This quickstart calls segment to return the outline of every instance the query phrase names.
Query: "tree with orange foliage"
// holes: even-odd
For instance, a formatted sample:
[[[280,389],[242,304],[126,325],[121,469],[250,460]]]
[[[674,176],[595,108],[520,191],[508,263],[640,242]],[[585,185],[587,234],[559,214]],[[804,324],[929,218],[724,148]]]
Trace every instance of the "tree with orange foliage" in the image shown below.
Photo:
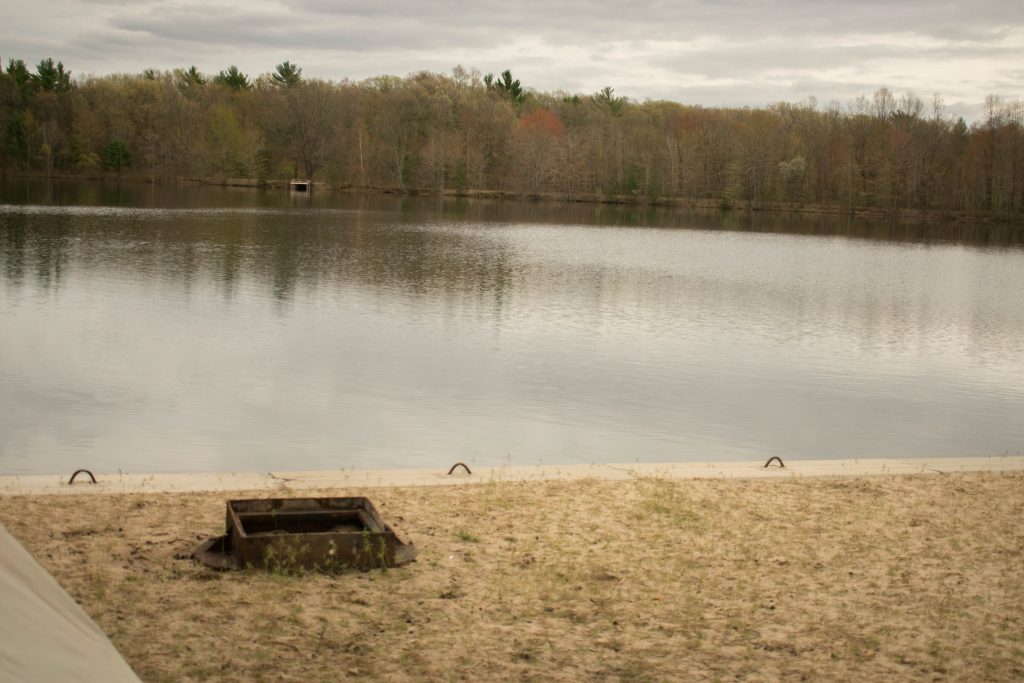
[[[547,136],[553,138],[561,138],[565,133],[565,127],[558,115],[548,109],[537,109],[521,115],[519,121],[520,130],[525,134],[532,136]]]
[[[551,182],[554,169],[558,166],[560,143],[565,135],[565,127],[558,115],[547,109],[537,109],[524,113],[519,117],[519,141],[521,146],[526,188],[533,193],[549,188],[557,183]]]

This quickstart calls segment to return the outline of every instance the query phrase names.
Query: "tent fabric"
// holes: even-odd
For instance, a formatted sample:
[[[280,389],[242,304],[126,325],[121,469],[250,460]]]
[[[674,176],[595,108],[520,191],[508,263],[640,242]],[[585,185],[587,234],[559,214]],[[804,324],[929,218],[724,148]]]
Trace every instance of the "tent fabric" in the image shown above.
[[[0,681],[55,682],[73,681],[138,682],[138,678],[106,636],[88,615],[32,557],[4,527],[0,524]]]

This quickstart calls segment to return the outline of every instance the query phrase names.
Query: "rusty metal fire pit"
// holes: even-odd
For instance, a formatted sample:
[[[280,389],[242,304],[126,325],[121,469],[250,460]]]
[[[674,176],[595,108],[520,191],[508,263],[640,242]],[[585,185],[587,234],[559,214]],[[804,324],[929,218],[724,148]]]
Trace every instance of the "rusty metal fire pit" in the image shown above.
[[[225,535],[204,541],[194,552],[194,557],[208,566],[221,570],[256,568],[274,571],[310,570],[333,571],[394,567],[413,561],[417,552],[414,544],[401,542],[390,526],[385,524],[370,501],[363,497],[339,497],[335,498],[303,498],[232,500],[227,502]]]

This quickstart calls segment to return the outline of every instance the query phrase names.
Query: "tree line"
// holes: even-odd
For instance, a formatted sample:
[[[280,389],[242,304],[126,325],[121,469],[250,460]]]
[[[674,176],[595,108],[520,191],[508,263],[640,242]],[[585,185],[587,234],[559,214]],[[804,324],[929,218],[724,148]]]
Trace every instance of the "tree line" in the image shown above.
[[[356,82],[305,78],[300,67],[286,60],[269,73],[251,77],[233,66],[213,75],[191,68],[72,79],[64,64],[46,58],[33,68],[14,58],[0,74],[0,170],[33,174],[130,175],[154,180],[247,178],[265,182],[303,176],[347,187],[455,191],[488,190],[573,197],[619,197],[708,200],[726,206],[733,202],[831,205],[850,208],[909,209],[1008,214],[1024,214],[1024,104],[989,96],[982,118],[970,124],[948,114],[938,96],[927,102],[911,92],[899,96],[884,88],[847,104],[781,103],[761,108],[712,108],[665,101],[635,101],[618,96],[610,86],[590,95],[533,91],[507,71],[497,76],[456,67],[450,74],[423,72],[404,77],[382,76]]]

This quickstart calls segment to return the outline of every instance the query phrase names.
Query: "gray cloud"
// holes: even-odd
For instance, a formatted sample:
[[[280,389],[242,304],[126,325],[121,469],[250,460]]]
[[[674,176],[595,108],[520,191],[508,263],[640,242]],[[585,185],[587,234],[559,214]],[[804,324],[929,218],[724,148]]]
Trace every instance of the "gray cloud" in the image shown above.
[[[541,0],[525,0],[515,3],[493,0],[463,4],[445,0],[374,3],[326,0],[301,0],[285,3],[290,9],[303,13],[366,18],[384,22],[414,16],[436,30],[445,31],[447,27],[468,27],[488,33],[522,31],[545,35],[572,36],[578,41],[626,39],[689,38],[710,34],[754,36],[765,35],[916,32],[951,39],[983,39],[1024,21],[1024,11],[1005,0],[982,0],[971,4],[970,16],[965,16],[963,4],[930,0],[906,0],[898,4],[886,0],[855,2],[847,0],[822,0],[815,2],[745,0],[725,2],[637,0],[625,8],[621,3],[573,1],[554,3]]]
[[[1007,36],[1007,32],[1024,24],[1021,11],[1002,1],[973,4],[969,20],[959,5],[912,1],[893,6],[888,3],[823,1],[814,3],[762,2],[755,0],[727,4],[694,2],[666,3],[649,0],[633,3],[626,13],[619,4],[574,1],[556,4],[531,0],[517,3],[486,1],[463,6],[452,1],[364,3],[300,0],[296,2],[252,6],[224,3],[213,5],[170,5],[166,3],[136,7],[113,19],[113,27],[144,32],[158,38],[189,41],[219,40],[238,45],[265,44],[348,50],[419,50],[446,47],[502,45],[527,37],[556,46],[587,46],[605,42],[652,41],[690,41],[709,36],[747,40],[773,36],[788,40],[810,37],[890,35],[904,33],[940,40],[983,44]]]
[[[781,40],[768,43],[752,42],[746,45],[726,46],[703,50],[683,52],[652,59],[650,64],[675,74],[688,74],[714,79],[722,78],[756,80],[785,78],[795,84],[816,83],[827,88],[821,92],[847,91],[846,85],[877,88],[881,83],[869,79],[871,73],[886,65],[898,71],[901,63],[909,60],[926,61],[937,65],[971,59],[983,59],[995,62],[1010,62],[1020,53],[1020,49],[1000,46],[980,46],[975,48],[949,47],[915,47],[877,43],[843,46],[807,45],[795,50]],[[970,81],[972,85],[1001,89],[1017,87],[1024,81],[1007,76],[1006,72],[1001,70],[975,75]],[[850,74],[845,81],[824,78],[819,74],[843,69]],[[916,84],[912,76],[894,85],[928,90],[929,83]]]

